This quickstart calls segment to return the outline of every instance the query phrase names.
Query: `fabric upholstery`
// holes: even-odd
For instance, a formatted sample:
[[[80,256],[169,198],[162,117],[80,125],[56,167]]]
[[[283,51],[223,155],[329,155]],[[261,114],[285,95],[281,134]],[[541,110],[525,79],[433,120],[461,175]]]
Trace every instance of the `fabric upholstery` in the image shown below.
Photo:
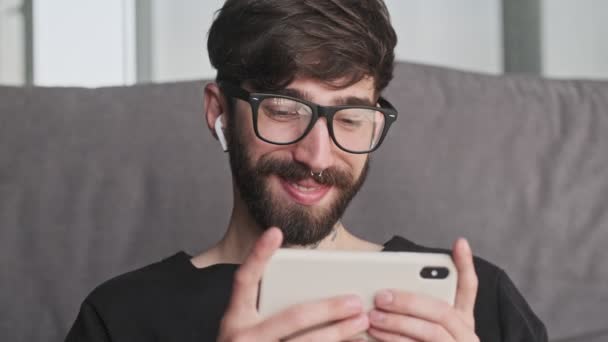
[[[545,322],[553,341],[608,341],[608,173],[608,82],[555,81],[523,76],[491,76],[403,63],[397,65],[395,79],[385,94],[400,112],[383,146],[373,154],[369,179],[346,213],[345,225],[361,236],[381,243],[396,233],[423,244],[448,247],[457,236],[469,237],[475,253],[504,268]],[[81,301],[97,284],[117,274],[154,262],[179,250],[197,254],[220,238],[230,217],[231,183],[227,157],[208,131],[203,115],[202,92],[204,81],[94,89],[74,88],[26,88],[0,87],[0,336],[7,341],[61,341],[74,319]]]

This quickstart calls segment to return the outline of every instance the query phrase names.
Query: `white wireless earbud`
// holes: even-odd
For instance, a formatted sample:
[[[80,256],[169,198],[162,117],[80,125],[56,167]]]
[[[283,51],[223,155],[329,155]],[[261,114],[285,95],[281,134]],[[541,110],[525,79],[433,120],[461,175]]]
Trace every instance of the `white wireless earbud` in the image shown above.
[[[217,118],[215,122],[214,127],[216,134],[224,152],[228,152],[228,148],[225,136],[223,130],[223,125],[222,120],[223,114],[220,114]]]

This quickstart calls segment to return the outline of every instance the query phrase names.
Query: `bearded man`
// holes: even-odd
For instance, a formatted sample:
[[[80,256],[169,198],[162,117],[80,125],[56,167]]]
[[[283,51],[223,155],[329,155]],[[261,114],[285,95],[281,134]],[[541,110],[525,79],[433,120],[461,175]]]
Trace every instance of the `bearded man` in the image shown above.
[[[339,221],[349,203],[363,184],[370,165],[370,153],[379,148],[397,114],[396,109],[380,95],[392,78],[396,38],[385,4],[380,0],[227,0],[209,31],[208,48],[211,61],[217,71],[216,81],[206,85],[204,92],[206,123],[228,153],[233,179],[234,207],[224,237],[211,248],[194,257],[182,252],[160,262],[115,278],[95,289],[84,303],[66,341],[338,341],[349,340],[364,332],[380,341],[547,341],[545,328],[501,269],[479,258],[474,258],[466,240],[460,238],[453,246],[453,259],[458,270],[458,285],[454,306],[423,296],[388,288],[377,293],[374,310],[365,312],[360,298],[347,294],[314,302],[297,304],[271,317],[262,318],[256,310],[258,287],[265,265],[275,250],[280,247],[360,251],[434,251],[397,236],[381,246],[352,235]]]

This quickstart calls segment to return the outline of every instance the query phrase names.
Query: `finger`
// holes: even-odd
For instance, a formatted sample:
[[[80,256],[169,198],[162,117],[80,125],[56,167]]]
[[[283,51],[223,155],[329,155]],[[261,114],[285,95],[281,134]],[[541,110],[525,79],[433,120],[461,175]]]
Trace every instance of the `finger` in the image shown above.
[[[266,264],[276,250],[281,246],[282,238],[282,234],[279,229],[273,227],[264,232],[262,236],[258,239],[248,257],[235,273],[233,284],[232,295],[229,306],[228,311],[232,313],[242,311],[242,309],[249,310],[256,310],[259,283],[262,277]]]
[[[392,289],[382,291],[375,297],[375,306],[382,311],[411,316],[438,324],[444,328],[455,340],[466,340],[474,333],[473,328],[462,316],[465,316],[445,301],[427,295],[410,293]]]
[[[408,337],[395,334],[378,329],[373,327],[367,330],[367,332],[369,335],[382,342],[420,342]]]
[[[458,283],[455,301],[455,308],[460,311],[472,317],[474,309],[478,286],[478,280],[474,265],[472,253],[470,246],[466,239],[460,238],[455,243],[453,249],[453,257],[455,265],[458,271]]]
[[[371,327],[394,335],[407,337],[419,341],[454,341],[453,337],[440,325],[435,323],[410,316],[379,311],[380,310],[372,310],[369,314]]]
[[[298,335],[287,340],[291,342],[309,342],[326,341],[331,342],[336,341],[336,342],[354,338],[356,335],[364,333],[369,327],[369,322],[366,314],[362,313],[352,318],[342,320],[320,328]]]
[[[363,313],[363,304],[360,298],[354,295],[347,295],[294,305],[270,317],[261,323],[255,328],[261,336],[277,339],[286,337],[300,331],[331,322],[347,319],[359,315]]]

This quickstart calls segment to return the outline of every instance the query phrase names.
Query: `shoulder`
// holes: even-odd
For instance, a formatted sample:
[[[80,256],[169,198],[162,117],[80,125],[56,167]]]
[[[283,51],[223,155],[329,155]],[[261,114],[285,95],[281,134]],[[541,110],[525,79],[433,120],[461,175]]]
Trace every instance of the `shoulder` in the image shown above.
[[[223,305],[230,292],[234,272],[237,266],[224,264],[198,269],[190,262],[191,256],[181,252],[163,260],[113,278],[96,287],[87,297],[83,303],[89,306],[104,320],[111,320],[115,325],[119,325],[122,320],[153,321],[158,321],[175,312],[193,309],[196,306]]]
[[[216,336],[217,326],[229,297],[234,272],[237,265],[216,265],[198,270],[190,261],[191,257],[185,253],[181,252],[166,259],[118,276],[103,283],[94,289],[84,301],[71,331],[69,341],[89,341],[81,336],[107,336],[105,340],[135,341],[152,340],[154,336],[181,336],[175,340],[186,341],[194,340],[198,336]],[[207,340],[202,337],[195,340]]]
[[[115,277],[99,285],[91,292],[86,301],[98,308],[103,309],[126,307],[137,307],[138,303],[144,307],[151,304],[173,306],[188,296],[203,292],[208,292],[218,286],[223,287],[230,286],[237,265],[225,264],[219,264],[200,269],[196,268],[191,262],[191,256],[183,252],[179,252],[163,260]]]
[[[127,340],[139,340],[133,337],[142,335],[139,327],[146,326],[144,322],[154,315],[154,308],[158,298],[162,299],[168,297],[161,295],[162,289],[167,287],[170,282],[172,270],[178,265],[190,259],[185,253],[178,253],[173,256],[163,260],[113,278],[96,287],[83,302],[75,321],[65,341],[110,341],[116,338],[123,337]]]
[[[181,252],[162,260],[112,278],[104,282],[95,288],[89,295],[86,301],[96,306],[105,303],[113,302],[117,299],[124,299],[131,300],[136,298],[140,298],[155,294],[158,290],[174,284],[180,277],[174,277],[180,273],[180,269],[189,258],[187,254]]]

